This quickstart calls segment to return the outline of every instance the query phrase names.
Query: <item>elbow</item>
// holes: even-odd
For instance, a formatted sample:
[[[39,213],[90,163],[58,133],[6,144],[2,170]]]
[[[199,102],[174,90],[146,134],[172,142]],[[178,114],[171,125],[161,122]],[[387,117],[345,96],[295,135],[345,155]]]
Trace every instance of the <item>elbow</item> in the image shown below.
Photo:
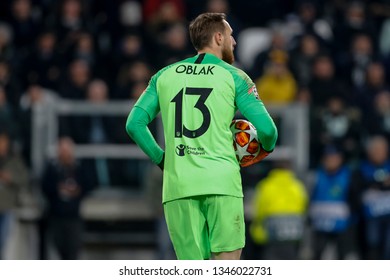
[[[126,131],[130,138],[134,140],[137,135],[141,131],[146,128],[149,122],[147,113],[141,109],[137,108],[133,108],[128,117],[126,123]]]
[[[136,132],[136,127],[137,127],[133,120],[129,117],[127,120],[126,125],[126,131],[130,138],[133,139],[134,136]]]
[[[132,137],[134,132],[127,124],[126,127],[126,131],[129,137],[132,138],[134,137]]]

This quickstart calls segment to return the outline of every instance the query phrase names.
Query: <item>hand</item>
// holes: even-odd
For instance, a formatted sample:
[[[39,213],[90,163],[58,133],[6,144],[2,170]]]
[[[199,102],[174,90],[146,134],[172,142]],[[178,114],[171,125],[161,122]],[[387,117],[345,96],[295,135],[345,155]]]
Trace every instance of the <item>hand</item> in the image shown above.
[[[165,151],[164,153],[161,161],[158,165],[158,166],[163,172],[164,168],[165,155]]]
[[[80,188],[78,184],[72,180],[67,180],[67,181],[60,183],[58,186],[60,196],[66,199],[69,199],[77,197],[80,195]]]
[[[247,167],[254,164],[259,162],[269,155],[272,152],[268,152],[261,148],[260,147],[260,151],[258,155],[250,161],[240,164],[241,167]]]

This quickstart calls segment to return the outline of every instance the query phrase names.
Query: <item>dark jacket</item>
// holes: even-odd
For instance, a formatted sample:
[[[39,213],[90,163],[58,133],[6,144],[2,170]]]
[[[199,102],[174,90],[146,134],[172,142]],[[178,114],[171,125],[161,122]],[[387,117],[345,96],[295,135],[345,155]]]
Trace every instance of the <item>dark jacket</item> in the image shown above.
[[[48,164],[44,172],[42,180],[42,190],[47,202],[47,210],[46,214],[50,217],[63,218],[76,218],[80,217],[80,207],[83,199],[91,188],[91,180],[89,180],[89,174],[80,163],[76,162],[74,165],[66,166],[57,161],[53,161]]]

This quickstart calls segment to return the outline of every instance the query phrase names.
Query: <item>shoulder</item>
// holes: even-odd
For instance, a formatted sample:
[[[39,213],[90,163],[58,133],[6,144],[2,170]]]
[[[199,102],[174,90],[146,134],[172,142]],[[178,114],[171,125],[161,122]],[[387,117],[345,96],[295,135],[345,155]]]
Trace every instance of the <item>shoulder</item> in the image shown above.
[[[219,66],[223,68],[229,72],[233,77],[235,79],[239,79],[252,82],[248,75],[241,69],[233,65],[227,63],[221,60],[216,64]]]
[[[225,69],[229,71],[232,76],[232,77],[237,88],[240,88],[240,90],[251,93],[253,90],[256,96],[257,95],[257,91],[254,83],[247,73],[246,73],[241,69],[229,64],[224,62],[224,65]]]

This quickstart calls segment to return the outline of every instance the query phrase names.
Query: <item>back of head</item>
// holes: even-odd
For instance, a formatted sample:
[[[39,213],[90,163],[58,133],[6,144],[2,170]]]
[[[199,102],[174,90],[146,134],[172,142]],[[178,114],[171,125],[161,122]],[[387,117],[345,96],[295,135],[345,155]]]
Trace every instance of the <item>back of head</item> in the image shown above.
[[[194,47],[197,51],[201,50],[207,46],[209,46],[213,35],[215,32],[219,32],[223,33],[225,31],[224,20],[226,20],[226,15],[223,13],[204,13],[201,14],[191,22],[189,27],[190,37],[192,43]]]

